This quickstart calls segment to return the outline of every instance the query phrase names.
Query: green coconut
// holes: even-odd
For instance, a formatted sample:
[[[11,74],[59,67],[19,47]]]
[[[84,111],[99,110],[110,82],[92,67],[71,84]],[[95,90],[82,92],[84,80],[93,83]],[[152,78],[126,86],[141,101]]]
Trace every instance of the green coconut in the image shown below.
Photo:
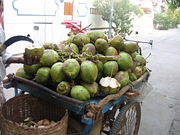
[[[104,65],[102,61],[98,60],[94,62],[96,65],[98,69],[98,72],[102,72],[103,71],[103,67]]]
[[[58,61],[59,57],[58,53],[55,51],[51,49],[46,49],[44,52],[44,53],[41,58],[40,61],[41,65],[44,66],[51,66]]]
[[[139,67],[141,65],[142,66],[146,65],[146,59],[141,55],[137,54],[135,58],[134,59],[134,60],[137,64]]]
[[[88,35],[86,34],[80,33],[76,35],[75,35],[72,41],[73,43],[79,46],[83,46],[88,43],[90,43],[90,39]]]
[[[121,84],[121,87],[123,87],[129,84],[130,80],[129,79],[129,75],[127,71],[120,71],[115,75],[115,79]]]
[[[105,56],[113,56],[118,55],[118,51],[113,47],[108,47],[105,52]]]
[[[110,40],[110,45],[115,48],[119,51],[123,49],[124,43],[124,42],[123,38],[119,35],[118,35],[114,37]]]
[[[129,73],[129,78],[131,82],[132,82],[136,80],[137,80],[137,75],[136,77],[135,73]]]
[[[105,63],[104,64],[103,69],[103,73],[106,77],[107,76],[113,77],[118,71],[118,65],[116,61],[109,61]]]
[[[118,64],[120,69],[124,70],[128,70],[133,67],[133,63],[134,65],[132,58],[128,53],[124,52],[120,52],[119,55],[119,57],[117,61]]]
[[[128,53],[133,53],[137,51],[138,51],[138,44],[134,42],[126,42],[124,45],[124,46],[123,50]]]
[[[71,35],[66,41],[66,43],[72,43],[75,35]]]
[[[59,62],[58,62],[54,64],[53,64],[50,71],[51,78],[55,83],[59,83],[63,80],[65,79],[65,74],[64,74],[63,70],[62,66],[63,68],[63,63]]]
[[[109,94],[117,94],[115,93],[119,92],[120,88],[109,88]]]
[[[80,53],[79,52],[79,49],[77,45],[73,43],[72,43],[65,45],[64,50],[64,52],[71,54],[71,53],[76,54]]]
[[[80,72],[81,78],[84,82],[89,83],[94,83],[92,82],[96,81],[98,73],[98,69],[95,63],[94,63],[90,61],[86,60],[87,61],[83,61],[81,64],[81,67]]]
[[[83,45],[82,52],[84,52],[89,55],[95,55],[96,51],[96,50],[95,46],[91,43],[86,44],[84,47]]]
[[[95,46],[97,51],[101,53],[104,52],[105,52],[105,50],[109,47],[108,43],[105,39],[99,38],[95,41]]]
[[[43,44],[43,47],[46,49],[54,49],[53,43],[49,42],[47,42]]]
[[[101,90],[102,95],[114,94],[118,92],[121,85],[115,78],[107,77],[103,78],[101,78],[101,80],[99,82]]]
[[[40,59],[44,53],[44,47],[28,47],[30,48],[25,48],[25,52],[24,55],[34,57],[38,57],[36,58]]]
[[[71,90],[71,86],[69,82],[65,81],[63,81],[58,84],[56,89],[57,93],[64,95],[68,95],[69,94]]]
[[[43,67],[39,68],[36,74],[35,79],[36,82],[44,85],[47,85],[50,78],[50,68],[48,67]]]
[[[59,43],[61,44],[57,44],[58,50],[59,51],[64,51],[65,44]]]
[[[110,91],[109,93],[110,89],[109,87],[100,87],[101,93],[101,95],[105,95],[103,96],[109,95]]]
[[[63,71],[67,77],[71,79],[75,79],[78,75],[80,70],[80,66],[77,60],[75,59],[67,59],[63,64]]]
[[[59,50],[58,45],[55,44],[50,42],[47,42],[43,44],[43,47],[46,49]]]
[[[97,82],[92,82],[94,83],[82,83],[82,87],[83,85],[89,92],[91,97],[94,97],[98,95],[99,93],[99,86]]]
[[[86,88],[80,85],[78,85],[74,86],[71,90],[71,97],[72,97],[79,100],[84,101],[91,99],[90,98],[90,94]]]
[[[101,87],[101,91],[103,94],[103,95],[116,94],[118,91],[119,93],[119,88],[112,88],[108,87],[104,88],[106,87]]]
[[[34,75],[41,66],[41,64],[37,64],[29,65],[24,64],[23,67],[24,67],[24,71],[29,74]]]
[[[90,38],[90,39],[92,43],[96,43],[94,42],[99,38],[101,38],[107,40],[107,37],[103,31],[92,31],[87,33]]]
[[[137,56],[135,55],[139,55],[139,53],[135,52],[130,54],[133,59]]]
[[[27,71],[26,73],[23,67],[19,68],[18,68],[16,72],[16,76],[21,77],[27,79],[32,79],[34,76],[32,74],[28,74]]]
[[[147,67],[145,66],[143,66],[143,73],[147,71]]]
[[[137,77],[138,78],[143,75],[143,70],[142,66],[137,66],[136,68],[135,66],[134,72]]]

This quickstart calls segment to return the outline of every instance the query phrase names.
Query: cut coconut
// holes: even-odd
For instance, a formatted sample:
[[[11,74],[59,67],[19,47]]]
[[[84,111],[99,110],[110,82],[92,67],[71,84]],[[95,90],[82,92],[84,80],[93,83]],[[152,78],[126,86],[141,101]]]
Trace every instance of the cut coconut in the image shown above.
[[[101,78],[100,83],[100,85],[104,87],[108,87],[109,86],[109,82],[110,78],[109,80],[110,77],[105,77],[107,78]]]
[[[119,82],[114,78],[109,77],[104,77],[106,78],[102,78],[100,81],[100,85],[103,87],[117,88],[121,86]]]
[[[111,82],[110,80],[109,85],[111,88],[117,88],[121,86],[119,82],[114,78],[111,78]]]
[[[25,54],[26,56],[37,57],[39,60],[41,58],[44,52],[44,48],[42,47],[32,47],[28,48],[25,48]]]

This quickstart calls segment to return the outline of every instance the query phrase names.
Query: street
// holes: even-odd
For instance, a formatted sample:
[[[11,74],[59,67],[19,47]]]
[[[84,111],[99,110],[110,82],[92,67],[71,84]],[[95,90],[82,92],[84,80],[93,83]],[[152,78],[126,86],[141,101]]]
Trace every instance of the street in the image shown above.
[[[149,45],[142,45],[143,53],[146,57],[151,51],[151,55],[147,59],[148,63],[147,67],[152,70],[151,75],[149,79],[149,83],[151,84],[153,88],[144,100],[142,106],[142,112],[141,125],[139,135],[180,135],[180,77],[180,29],[173,29],[169,30],[163,31],[155,30],[144,30],[145,32],[139,30],[139,34],[128,38],[139,40],[147,41],[152,40],[154,41],[152,50]],[[7,70],[8,73],[14,72],[17,68],[16,64],[10,66]],[[13,96],[13,90],[6,90],[6,98],[8,99]]]
[[[152,39],[154,42],[152,50],[147,46],[143,45],[142,47],[144,50],[146,56],[151,51],[151,55],[148,59],[148,66],[152,71],[149,81],[153,88],[153,89],[144,100],[142,107],[142,113],[141,126],[140,130],[139,135],[180,135],[180,89],[179,91],[180,85],[179,81],[180,79],[180,29],[171,29],[173,30],[163,31],[154,30],[146,31],[146,34],[139,32],[139,35],[135,39],[148,41]]]

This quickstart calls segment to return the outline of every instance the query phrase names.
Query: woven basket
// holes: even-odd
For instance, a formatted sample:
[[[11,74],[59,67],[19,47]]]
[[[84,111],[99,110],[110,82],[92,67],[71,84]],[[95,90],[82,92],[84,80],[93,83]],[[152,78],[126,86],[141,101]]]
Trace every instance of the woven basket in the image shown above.
[[[3,105],[2,110],[1,116],[2,122],[2,135],[66,135],[67,131],[68,121],[68,113],[66,109],[59,105],[58,106],[44,101],[34,97],[30,95],[20,95],[9,100]],[[51,124],[53,125],[46,126],[43,128],[34,128],[30,127],[22,126],[19,124],[20,122],[29,117],[33,118],[33,120],[37,122],[38,121],[44,119],[52,120],[56,122],[56,124]]]

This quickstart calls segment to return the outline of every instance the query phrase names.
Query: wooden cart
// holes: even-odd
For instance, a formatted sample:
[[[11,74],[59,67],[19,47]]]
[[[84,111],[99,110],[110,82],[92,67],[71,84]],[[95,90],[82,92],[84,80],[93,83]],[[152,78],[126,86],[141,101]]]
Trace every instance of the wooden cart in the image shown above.
[[[141,108],[140,103],[129,98],[133,95],[137,96],[139,94],[138,91],[131,91],[135,88],[136,90],[147,82],[150,74],[149,72],[145,72],[139,79],[120,89],[118,93],[109,95],[104,97],[99,97],[93,98],[87,101],[81,101],[67,96],[61,95],[50,89],[33,81],[18,77],[12,74],[8,74],[8,82],[4,83],[6,88],[15,88],[16,95],[22,92],[27,92],[35,96],[55,104],[60,104],[65,106],[69,111],[69,124],[68,134],[85,135],[98,135],[102,134],[115,135],[137,135],[139,130],[141,115]]]

